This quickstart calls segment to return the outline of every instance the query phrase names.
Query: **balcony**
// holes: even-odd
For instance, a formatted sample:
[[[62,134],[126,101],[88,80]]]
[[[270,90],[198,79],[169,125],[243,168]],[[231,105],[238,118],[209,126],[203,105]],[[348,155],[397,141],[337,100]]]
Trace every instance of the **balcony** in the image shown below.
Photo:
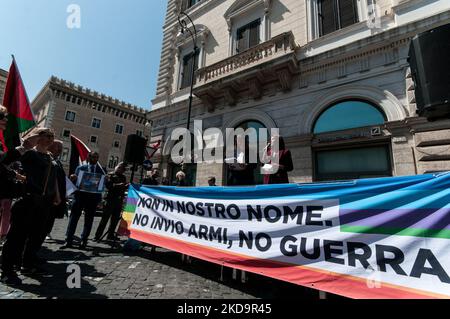
[[[263,95],[264,87],[271,84],[276,83],[278,88],[283,91],[290,91],[292,83],[292,77],[299,72],[296,56],[296,47],[293,35],[290,31],[279,35],[266,42],[260,44],[247,50],[218,62],[212,65],[196,70],[195,79],[194,93],[207,107],[210,112],[214,111],[217,100],[223,97],[229,105],[235,105],[238,101],[240,97],[246,94],[257,100]]]

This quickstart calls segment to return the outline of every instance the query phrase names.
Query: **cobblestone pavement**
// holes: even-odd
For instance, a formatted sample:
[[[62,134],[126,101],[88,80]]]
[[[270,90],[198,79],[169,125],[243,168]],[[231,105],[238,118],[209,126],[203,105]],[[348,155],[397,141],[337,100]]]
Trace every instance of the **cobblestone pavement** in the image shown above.
[[[19,287],[13,288],[0,284],[0,299],[34,298],[51,299],[57,298],[70,299],[100,299],[109,298],[156,299],[161,298],[174,299],[225,299],[282,298],[318,298],[318,292],[288,283],[249,273],[247,282],[243,283],[239,280],[233,280],[231,269],[225,268],[223,275],[223,280],[220,280],[220,266],[196,259],[190,264],[183,263],[180,254],[158,247],[153,253],[148,246],[132,255],[124,255],[120,245],[111,246],[108,242],[97,243],[90,241],[86,250],[72,249],[63,250],[59,249],[63,242],[65,229],[69,220],[65,219],[56,221],[52,234],[53,239],[45,242],[40,254],[47,262],[42,266],[48,273],[31,277],[20,275],[24,283]],[[69,289],[66,284],[69,274],[66,269],[72,264],[80,265],[81,272],[81,288]],[[81,232],[84,219],[80,219],[78,226],[77,235]],[[93,233],[99,221],[97,216],[93,229]]]

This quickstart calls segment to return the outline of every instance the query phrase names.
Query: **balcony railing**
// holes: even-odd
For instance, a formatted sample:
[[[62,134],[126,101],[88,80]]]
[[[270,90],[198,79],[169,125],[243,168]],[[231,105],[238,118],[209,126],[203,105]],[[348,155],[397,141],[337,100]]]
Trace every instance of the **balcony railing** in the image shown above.
[[[255,67],[259,64],[265,63],[287,54],[295,51],[296,47],[292,32],[287,32],[274,37],[268,41],[248,49],[240,53],[225,59],[214,64],[200,69],[196,71],[195,78],[196,87],[202,86],[204,84],[242,71],[246,69]]]

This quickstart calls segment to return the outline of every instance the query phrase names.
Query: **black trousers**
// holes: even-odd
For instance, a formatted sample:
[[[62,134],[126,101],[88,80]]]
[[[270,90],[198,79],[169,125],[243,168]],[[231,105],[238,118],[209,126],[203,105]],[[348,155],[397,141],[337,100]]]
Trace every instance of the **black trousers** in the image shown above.
[[[89,237],[92,227],[94,219],[97,206],[101,200],[101,195],[92,193],[81,192],[77,192],[75,195],[75,200],[72,207],[68,226],[66,236],[66,243],[72,243],[73,239],[77,226],[78,221],[81,215],[84,209],[85,214],[84,227],[81,236],[82,241],[86,241]]]
[[[41,247],[43,241],[46,235],[46,227],[49,217],[51,201],[41,196],[32,195],[28,195],[17,201],[13,206],[11,211],[12,215],[11,220],[11,224],[2,253],[2,270],[5,274],[13,272],[14,266],[32,266],[35,260],[37,252]]]
[[[96,232],[95,237],[100,238],[103,234],[106,226],[109,220],[110,220],[108,231],[108,236],[114,236],[116,229],[121,217],[121,213],[123,208],[123,201],[120,199],[108,199],[108,200],[104,208],[102,218]]]

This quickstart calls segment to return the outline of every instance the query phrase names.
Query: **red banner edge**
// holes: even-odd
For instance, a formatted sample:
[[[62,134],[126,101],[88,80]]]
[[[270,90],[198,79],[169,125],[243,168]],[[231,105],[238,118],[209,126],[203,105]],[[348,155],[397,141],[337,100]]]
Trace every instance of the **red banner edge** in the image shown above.
[[[382,283],[380,288],[368,288],[366,280],[361,278],[313,269],[310,267],[291,265],[267,259],[260,259],[224,252],[220,250],[198,244],[193,244],[179,240],[132,229],[131,231],[130,238],[151,244],[204,260],[221,265],[254,273],[314,289],[356,299],[415,299],[450,298],[449,296],[429,292],[421,291],[399,286],[389,285]]]

